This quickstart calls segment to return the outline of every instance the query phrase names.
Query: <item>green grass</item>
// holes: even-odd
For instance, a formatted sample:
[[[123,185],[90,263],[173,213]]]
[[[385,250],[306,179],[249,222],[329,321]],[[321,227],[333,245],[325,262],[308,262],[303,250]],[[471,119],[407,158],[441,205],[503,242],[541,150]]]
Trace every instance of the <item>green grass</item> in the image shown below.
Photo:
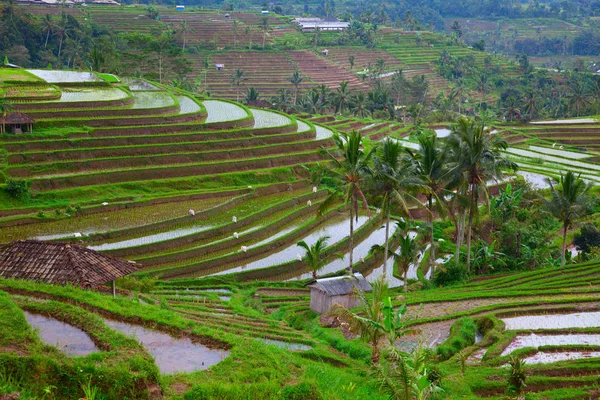
[[[5,68],[0,66],[0,82],[4,83],[4,82],[8,81],[29,82],[44,82],[43,80],[30,73],[23,69],[17,68]]]

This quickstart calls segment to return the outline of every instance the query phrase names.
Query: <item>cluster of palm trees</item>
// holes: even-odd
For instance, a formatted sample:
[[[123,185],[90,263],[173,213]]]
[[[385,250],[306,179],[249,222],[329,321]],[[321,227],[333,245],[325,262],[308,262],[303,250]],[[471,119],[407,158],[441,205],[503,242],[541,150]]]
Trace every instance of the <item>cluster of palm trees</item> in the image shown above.
[[[451,126],[451,134],[444,140],[438,139],[434,131],[421,129],[418,133],[418,148],[414,150],[404,148],[399,141],[389,138],[377,143],[372,143],[361,137],[360,132],[334,134],[335,151],[329,153],[332,162],[326,173],[336,184],[332,194],[318,207],[321,215],[340,201],[347,206],[350,220],[349,245],[349,270],[353,267],[354,223],[362,207],[369,213],[369,202],[376,203],[380,206],[386,232],[386,241],[382,247],[385,270],[389,256],[390,226],[395,215],[408,219],[411,215],[410,208],[423,208],[427,215],[426,235],[429,240],[429,265],[434,266],[436,242],[433,227],[434,215],[449,215],[455,223],[456,260],[460,260],[460,248],[466,235],[466,267],[470,268],[471,261],[470,254],[474,218],[477,214],[481,199],[489,197],[488,182],[500,179],[504,171],[517,169],[516,165],[505,157],[503,152],[509,145],[498,135],[490,132],[482,122],[463,117]],[[392,256],[400,267],[405,279],[408,268],[414,261],[418,252],[414,241],[404,227],[400,240],[399,253]],[[304,257],[312,269],[323,266]],[[310,256],[316,261],[321,257]]]

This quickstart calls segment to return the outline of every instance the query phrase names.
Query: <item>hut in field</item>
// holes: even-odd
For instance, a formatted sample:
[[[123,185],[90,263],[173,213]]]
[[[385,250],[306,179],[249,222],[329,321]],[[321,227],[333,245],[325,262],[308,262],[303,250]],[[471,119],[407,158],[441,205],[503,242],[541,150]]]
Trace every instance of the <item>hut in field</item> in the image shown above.
[[[70,284],[84,288],[96,288],[105,284],[111,282],[113,294],[116,295],[115,279],[137,271],[139,267],[136,263],[105,255],[93,250],[73,244],[48,242],[32,240],[21,240],[0,246],[0,277],[5,278],[20,279],[61,285]]]
[[[7,113],[4,117],[0,117],[0,134],[2,134],[10,132],[15,134],[28,133],[32,133],[32,126],[35,122],[35,120],[27,115],[21,112],[16,111]]]
[[[310,289],[310,309],[315,312],[321,314],[329,312],[335,303],[347,308],[353,308],[360,305],[360,301],[355,294],[355,288],[366,292],[372,290],[372,287],[362,274],[356,273],[351,276],[343,276],[319,279],[308,285]]]

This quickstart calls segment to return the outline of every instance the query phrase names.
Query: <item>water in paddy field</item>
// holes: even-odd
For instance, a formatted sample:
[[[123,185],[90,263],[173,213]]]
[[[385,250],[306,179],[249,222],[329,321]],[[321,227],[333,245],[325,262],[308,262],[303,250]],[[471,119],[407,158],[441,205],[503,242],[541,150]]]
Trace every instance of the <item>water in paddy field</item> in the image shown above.
[[[302,351],[311,350],[312,347],[304,344],[298,343],[281,341],[277,340],[262,338],[255,339],[270,345],[276,346],[287,350],[294,351]]]
[[[545,175],[537,173],[530,172],[524,171],[518,171],[517,174],[523,176],[524,180],[530,184],[533,189],[544,189],[552,187],[547,181],[549,177]]]
[[[72,357],[85,356],[91,353],[99,351],[88,335],[82,330],[73,326],[49,317],[43,316],[38,314],[34,314],[24,311],[27,322],[34,328],[38,330],[40,337],[45,344],[56,347],[67,355]]]
[[[297,132],[304,132],[310,130],[310,126],[304,122],[300,120],[297,120],[297,126],[298,124]]]
[[[292,261],[298,258],[298,255],[302,256],[303,250],[295,244],[293,244],[276,253],[270,255],[266,257],[250,262],[245,265],[236,267],[215,273],[210,275],[219,275],[270,267],[270,266],[277,265]],[[349,234],[349,219],[333,222],[332,220],[298,241],[303,240],[310,246],[314,244],[321,236],[330,236],[328,243],[330,246],[343,239]],[[368,216],[359,216],[358,223],[355,223],[355,230],[368,221]]]
[[[174,239],[208,230],[214,227],[211,224],[206,226],[194,226],[186,228],[182,228],[160,233],[145,236],[137,238],[120,241],[118,242],[108,243],[87,247],[93,250],[100,251],[112,250],[132,247],[154,243]]]
[[[600,351],[572,351],[570,352],[566,352],[550,353],[540,352],[532,356],[524,358],[525,363],[529,365],[534,364],[545,364],[552,363],[560,361],[568,361],[580,359],[593,358],[600,358]]]
[[[101,82],[102,80],[94,74],[90,72],[63,71],[53,70],[29,69],[27,71],[44,80],[49,83],[67,83],[90,82]]]
[[[506,330],[524,330],[547,329],[589,328],[592,327],[600,327],[600,312],[581,312],[579,313],[559,314],[537,315],[530,315],[506,318],[502,318]]]
[[[572,334],[550,335],[537,335],[533,333],[529,335],[518,335],[513,340],[502,352],[501,356],[507,355],[520,348],[531,347],[537,348],[543,346],[554,346],[577,345],[591,345],[600,346],[600,334]]]
[[[444,138],[449,136],[451,132],[449,129],[443,128],[439,128],[441,129],[435,129],[435,131],[437,135],[438,138]]]
[[[194,343],[188,338],[176,339],[167,334],[122,322],[107,319],[103,321],[113,329],[134,337],[142,344],[155,359],[155,361],[161,373],[166,374],[170,374],[184,372],[190,372],[207,369],[211,366],[216,364],[229,355],[229,351],[216,349],[211,349],[203,345]]]
[[[329,138],[333,136],[333,131],[331,130],[318,125],[315,125],[316,133],[316,139],[319,140]]]

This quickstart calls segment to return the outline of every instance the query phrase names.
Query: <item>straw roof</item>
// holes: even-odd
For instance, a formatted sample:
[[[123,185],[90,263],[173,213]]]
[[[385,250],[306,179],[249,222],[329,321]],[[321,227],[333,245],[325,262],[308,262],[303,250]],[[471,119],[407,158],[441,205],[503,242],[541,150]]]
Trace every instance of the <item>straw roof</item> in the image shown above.
[[[64,284],[68,283],[83,287],[96,287],[112,281],[118,278],[137,271],[138,267],[136,263],[105,255],[93,250],[72,244],[39,241],[33,240],[21,240],[0,247],[0,277],[6,278],[23,279],[54,284]]]
[[[21,112],[15,111],[16,112],[11,112],[7,114],[4,118],[0,118],[0,123],[4,123],[9,125],[14,124],[31,124],[35,123],[35,120],[27,115]]]
[[[362,274],[356,272],[353,277],[348,275],[328,278],[319,279],[308,285],[311,289],[315,289],[325,293],[328,296],[350,295],[355,287],[363,291],[371,291],[372,287]]]

